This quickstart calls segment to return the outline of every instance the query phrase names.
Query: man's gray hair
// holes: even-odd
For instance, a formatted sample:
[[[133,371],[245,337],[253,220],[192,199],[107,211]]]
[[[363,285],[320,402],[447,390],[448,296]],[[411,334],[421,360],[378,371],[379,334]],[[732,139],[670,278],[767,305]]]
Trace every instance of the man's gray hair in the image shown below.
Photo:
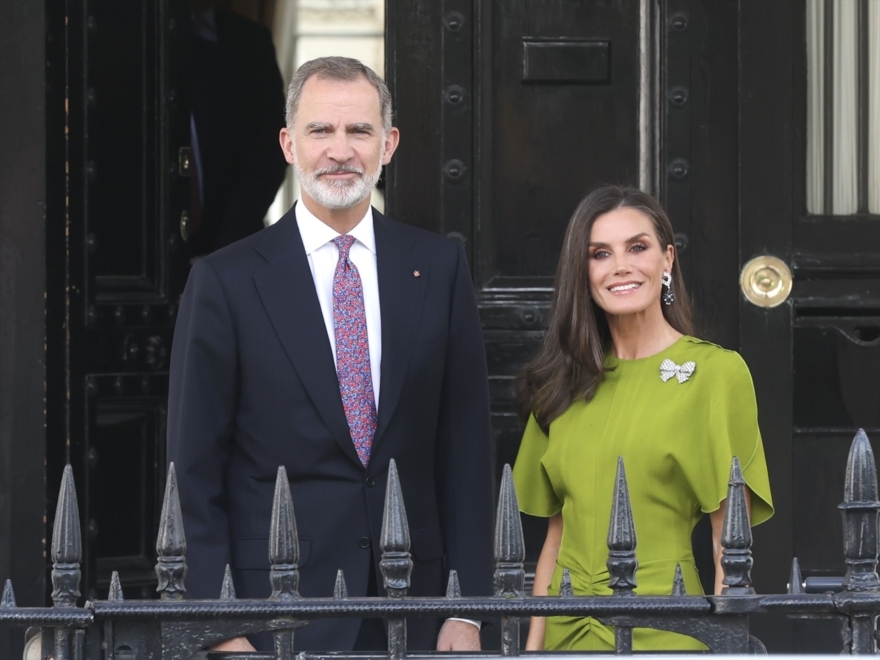
[[[297,69],[289,84],[286,103],[286,119],[288,129],[292,129],[304,85],[309,78],[316,77],[327,80],[343,82],[353,82],[362,76],[377,90],[380,102],[380,109],[383,125],[383,134],[387,135],[392,126],[392,101],[390,92],[384,81],[371,69],[356,59],[336,56],[313,59],[304,63]]]

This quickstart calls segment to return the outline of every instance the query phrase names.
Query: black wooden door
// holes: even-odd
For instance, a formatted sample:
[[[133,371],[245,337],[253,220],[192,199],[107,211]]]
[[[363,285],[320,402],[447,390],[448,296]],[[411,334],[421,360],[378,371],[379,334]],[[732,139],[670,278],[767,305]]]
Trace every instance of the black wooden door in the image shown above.
[[[489,364],[497,470],[515,460],[522,429],[513,409],[513,378],[540,344],[564,227],[578,200],[592,187],[609,182],[637,185],[660,195],[674,223],[679,256],[701,315],[702,334],[724,346],[738,348],[737,315],[737,8],[736,4],[674,0],[659,2],[571,2],[546,0],[523,3],[448,1],[407,3],[406,12],[389,2],[387,73],[395,97],[403,141],[388,174],[388,210],[396,218],[459,238],[468,247],[483,320]],[[529,568],[533,567],[543,542],[545,522],[524,518]],[[697,545],[699,564],[712,565],[706,529],[701,527]]]
[[[48,158],[51,170],[47,224],[47,458],[48,538],[61,470],[68,461],[74,469],[83,524],[84,556],[83,593],[86,598],[104,597],[112,571],[118,569],[124,590],[134,597],[150,597],[155,590],[154,559],[158,512],[164,480],[164,440],[168,361],[176,307],[188,269],[179,226],[189,198],[187,143],[189,139],[188,85],[182,66],[189,37],[189,5],[181,0],[54,0],[48,3],[52,28],[50,66],[57,67],[49,93]]]
[[[858,208],[854,213],[835,214],[828,194],[822,209],[807,211],[807,24],[805,3],[745,3],[740,3],[740,95],[739,99],[740,203],[740,265],[765,254],[777,257],[790,267],[794,277],[790,298],[779,307],[761,308],[741,296],[739,334],[743,353],[752,370],[759,399],[761,420],[777,512],[770,524],[756,529],[755,543],[766,549],[754,571],[765,590],[784,590],[789,561],[797,555],[805,576],[844,575],[841,519],[835,506],[843,500],[844,471],[849,445],[858,427],[866,429],[876,451],[880,444],[880,214],[867,212],[865,157],[857,167],[859,183]],[[839,653],[841,646],[839,626],[812,622],[778,623],[763,636],[772,650]],[[833,117],[825,116],[827,141],[818,147],[827,157],[833,152]],[[830,183],[835,175],[833,158],[826,158],[824,180]],[[869,142],[862,126],[857,126],[861,157]],[[833,65],[823,75],[834,75]]]
[[[402,142],[388,175],[388,210],[391,217],[457,238],[465,244],[474,275],[488,355],[497,472],[514,460],[523,429],[513,409],[513,377],[533,354],[542,338],[562,236],[573,208],[590,188],[607,181],[654,187],[656,150],[654,109],[656,2],[571,2],[564,0],[517,2],[454,0],[390,1],[388,7],[387,74],[396,103],[396,119]],[[547,528],[544,520],[524,519],[529,565],[535,563]]]
[[[696,303],[701,335],[743,353],[754,375],[777,515],[755,531],[755,585],[763,593],[785,591],[791,557],[798,555],[807,575],[843,574],[838,504],[841,499],[846,450],[857,426],[865,426],[875,442],[880,435],[880,402],[877,361],[880,348],[880,240],[878,216],[863,211],[847,217],[805,212],[806,101],[805,3],[721,3],[710,0],[663,0],[659,2],[571,2],[544,0],[516,3],[452,0],[397,3],[389,0],[387,73],[395,97],[403,141],[388,175],[388,208],[396,218],[459,238],[468,248],[483,319],[491,381],[497,466],[514,460],[521,430],[512,410],[512,378],[540,343],[562,231],[574,205],[585,191],[600,182],[632,183],[657,193],[673,220],[679,257]],[[762,254],[777,257],[795,273],[792,297],[773,309],[754,306],[741,292],[739,278],[745,263]],[[839,650],[839,630],[810,623],[757,618],[754,629],[772,651]],[[528,561],[535,561],[543,538],[543,524],[526,519]]]

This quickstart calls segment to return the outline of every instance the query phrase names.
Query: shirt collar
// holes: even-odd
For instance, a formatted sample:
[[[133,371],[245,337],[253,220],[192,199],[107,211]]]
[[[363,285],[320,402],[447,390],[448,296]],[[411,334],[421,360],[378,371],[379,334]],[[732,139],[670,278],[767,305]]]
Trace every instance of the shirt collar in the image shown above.
[[[306,254],[309,255],[340,235],[339,233],[312,214],[300,199],[295,205],[295,215]],[[363,219],[348,233],[367,248],[375,255],[376,254],[372,207],[369,206]]]

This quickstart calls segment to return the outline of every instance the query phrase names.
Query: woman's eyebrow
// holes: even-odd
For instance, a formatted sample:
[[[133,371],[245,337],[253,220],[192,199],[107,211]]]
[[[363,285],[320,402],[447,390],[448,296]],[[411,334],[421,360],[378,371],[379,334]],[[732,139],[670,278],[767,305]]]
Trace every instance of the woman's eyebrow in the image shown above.
[[[630,238],[625,241],[625,243],[630,244],[646,237],[650,237],[650,233],[644,232]],[[602,242],[591,242],[587,245],[590,247],[603,248],[608,248],[609,244]]]

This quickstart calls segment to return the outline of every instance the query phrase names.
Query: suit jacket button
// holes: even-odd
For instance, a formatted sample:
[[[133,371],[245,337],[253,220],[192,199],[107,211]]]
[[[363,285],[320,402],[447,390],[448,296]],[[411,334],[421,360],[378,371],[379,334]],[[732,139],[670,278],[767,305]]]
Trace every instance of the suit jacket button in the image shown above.
[[[367,487],[371,488],[375,485],[375,481],[373,477],[368,477],[365,479],[365,483]]]
[[[359,541],[359,547],[363,549],[366,549],[370,547],[370,542],[368,538],[366,537],[362,537]]]

